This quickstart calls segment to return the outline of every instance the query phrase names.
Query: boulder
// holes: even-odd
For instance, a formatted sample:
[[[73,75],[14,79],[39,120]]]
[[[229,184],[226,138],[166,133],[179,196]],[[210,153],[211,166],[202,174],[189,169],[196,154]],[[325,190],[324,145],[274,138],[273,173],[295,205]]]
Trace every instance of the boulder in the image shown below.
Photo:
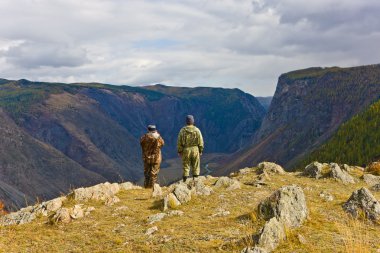
[[[155,198],[157,197],[161,197],[163,193],[162,194],[162,189],[159,184],[154,184],[152,193],[152,197]]]
[[[259,204],[259,213],[264,219],[268,220],[275,217],[281,222],[288,228],[299,227],[308,216],[308,209],[306,203],[305,196],[303,191],[300,186],[295,185],[291,185],[282,187],[274,192],[271,196]]]
[[[219,188],[224,187],[228,189],[226,190],[232,190],[239,189],[241,188],[240,183],[240,182],[235,179],[234,179],[227,177],[220,177],[216,182],[214,185],[215,188]]]
[[[380,203],[372,194],[367,188],[364,187],[355,191],[354,191],[346,203],[343,204],[343,209],[350,214],[355,218],[360,216],[360,214],[364,214],[366,218],[374,221],[380,219]]]
[[[306,166],[302,174],[304,176],[313,178],[318,179],[323,177],[323,169],[324,165],[318,162],[313,162]]]
[[[269,174],[284,174],[285,172],[285,170],[279,165],[275,163],[269,162],[262,162],[257,165],[258,169],[258,173],[262,174],[260,173],[266,172]]]
[[[273,217],[267,222],[261,230],[258,236],[257,247],[262,248],[268,252],[270,252],[277,248],[280,243],[286,238],[285,230],[284,226],[277,218]]]
[[[168,212],[167,211],[167,216],[170,216],[168,217],[173,216],[183,216],[184,214],[184,212],[179,210],[172,210]]]
[[[191,192],[186,184],[182,183],[175,185],[175,187],[173,193],[182,205],[183,204],[189,202],[191,199]]]
[[[380,184],[380,176],[376,176],[371,174],[364,174],[363,176],[363,180],[370,186],[377,185],[375,184]]]
[[[330,175],[331,177],[338,181],[340,181],[344,184],[351,184],[355,183],[355,182],[354,178],[345,171],[340,168],[338,164],[334,163],[331,163],[330,166],[331,170]]]
[[[358,171],[363,172],[364,172],[364,168],[362,167],[356,166],[352,166],[345,164],[343,164],[342,166],[343,167],[341,168],[349,173],[354,173]]]
[[[169,208],[174,209],[181,205],[181,203],[173,193],[169,193],[164,199],[164,211],[165,211]]]

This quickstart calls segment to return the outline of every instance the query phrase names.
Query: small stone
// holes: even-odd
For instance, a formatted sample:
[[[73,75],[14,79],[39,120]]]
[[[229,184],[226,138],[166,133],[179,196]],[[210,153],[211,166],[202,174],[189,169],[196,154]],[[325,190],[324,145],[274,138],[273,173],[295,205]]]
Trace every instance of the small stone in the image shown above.
[[[113,230],[114,233],[120,233],[124,230],[126,225],[124,224],[118,224]]]
[[[118,197],[114,196],[113,197],[107,198],[105,202],[106,207],[107,206],[111,206],[115,204],[116,203],[120,202],[120,199]]]
[[[245,248],[240,252],[243,253],[267,253],[269,252],[265,249],[260,247],[255,246],[257,247],[251,248]]]
[[[299,234],[298,233],[297,237],[300,243],[304,245],[307,244],[307,241],[303,235]]]
[[[334,199],[334,198],[330,193],[323,191],[318,195],[322,198],[322,199],[328,202],[335,200]]]
[[[156,213],[158,214],[150,215],[147,220],[148,224],[154,224],[154,223],[162,220],[167,214],[165,213]]]
[[[149,236],[158,231],[158,227],[156,226],[149,228],[145,233],[145,235]]]
[[[59,208],[56,213],[53,217],[53,220],[56,222],[69,223],[71,221],[70,210],[67,208]]]
[[[167,216],[171,217],[169,216],[183,216],[184,214],[184,212],[179,210],[172,210],[168,212],[167,215]]]
[[[230,212],[223,209],[218,210],[216,213],[215,213],[210,216],[211,217],[224,217],[230,215]]]
[[[70,217],[73,219],[78,219],[84,217],[84,210],[82,208],[83,205],[81,204],[77,205],[75,205],[70,211]]]

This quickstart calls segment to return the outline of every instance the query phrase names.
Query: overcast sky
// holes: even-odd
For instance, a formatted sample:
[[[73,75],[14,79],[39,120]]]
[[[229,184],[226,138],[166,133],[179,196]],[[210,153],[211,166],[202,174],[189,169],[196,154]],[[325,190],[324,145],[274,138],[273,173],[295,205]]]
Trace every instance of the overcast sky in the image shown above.
[[[66,82],[101,82],[113,84],[142,85],[158,83],[182,86],[205,86],[239,88],[254,95],[273,95],[279,74],[289,71],[314,66],[350,66],[380,63],[380,0],[206,0],[107,0],[0,0],[0,62],[2,78]]]

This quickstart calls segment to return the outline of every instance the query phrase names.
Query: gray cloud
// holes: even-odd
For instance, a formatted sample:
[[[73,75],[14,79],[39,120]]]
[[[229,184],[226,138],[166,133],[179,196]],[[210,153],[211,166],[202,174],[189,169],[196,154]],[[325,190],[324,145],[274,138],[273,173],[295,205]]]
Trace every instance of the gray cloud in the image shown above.
[[[116,0],[112,1],[92,0],[83,1],[65,0],[2,0],[0,4],[0,57],[3,78],[28,78],[34,80],[71,82],[82,81],[94,81],[121,84],[141,85],[155,83],[165,83],[169,85],[238,87],[255,95],[271,95],[274,91],[278,76],[283,72],[314,66],[346,66],[379,63],[380,53],[377,49],[380,38],[380,3],[376,0],[357,1],[343,0],[227,0],[217,1],[195,0]]]

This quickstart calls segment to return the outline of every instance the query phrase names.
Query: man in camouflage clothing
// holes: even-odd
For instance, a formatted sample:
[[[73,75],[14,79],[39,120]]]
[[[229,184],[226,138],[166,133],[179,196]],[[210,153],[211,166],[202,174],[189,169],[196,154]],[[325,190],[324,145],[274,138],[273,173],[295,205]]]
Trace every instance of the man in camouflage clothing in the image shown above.
[[[142,150],[142,154],[144,163],[144,174],[145,178],[144,185],[145,188],[152,188],[157,181],[157,177],[160,169],[160,165],[162,160],[161,149],[164,144],[164,140],[157,131],[155,125],[149,125],[148,128],[148,133],[147,133],[141,137],[140,142]]]
[[[177,148],[179,156],[182,157],[183,167],[183,181],[186,181],[190,174],[190,170],[191,168],[193,177],[198,177],[200,173],[200,157],[202,154],[204,148],[204,144],[203,139],[201,132],[198,128],[194,126],[194,118],[191,114],[186,117],[186,123],[187,125],[182,128],[179,133],[177,143]]]

